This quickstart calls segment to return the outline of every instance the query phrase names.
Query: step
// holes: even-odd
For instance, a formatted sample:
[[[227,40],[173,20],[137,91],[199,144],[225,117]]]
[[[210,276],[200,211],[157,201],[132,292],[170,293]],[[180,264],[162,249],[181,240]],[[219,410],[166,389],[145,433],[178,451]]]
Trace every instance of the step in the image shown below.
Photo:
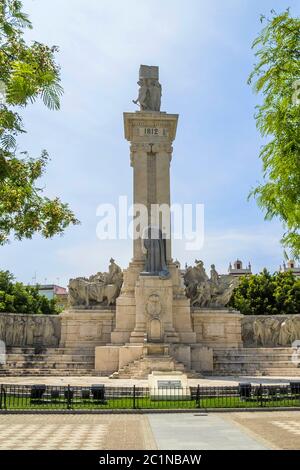
[[[94,370],[86,369],[77,370],[63,369],[58,370],[54,369],[22,369],[20,372],[15,369],[9,369],[7,370],[0,370],[0,376],[4,377],[15,376],[97,376],[101,375]]]
[[[219,357],[247,357],[251,358],[278,357],[286,357],[291,356],[294,352],[293,350],[286,352],[279,352],[275,351],[267,353],[262,354],[243,352],[242,350],[241,352],[231,351],[220,352],[214,350],[213,352],[214,356]]]
[[[202,376],[194,371],[187,370],[186,366],[171,356],[167,355],[149,355],[133,361],[122,368],[118,371],[111,374],[110,378],[147,378],[150,373],[154,370],[159,370],[167,372],[174,371],[178,371],[186,373],[188,377],[192,377],[197,378]]]
[[[291,347],[276,347],[266,348],[262,347],[244,348],[216,348],[218,347],[214,348],[214,351],[219,352],[226,352],[230,351],[234,352],[251,353],[255,352],[259,353],[278,352],[289,352],[294,349]]]
[[[295,364],[291,361],[275,362],[277,361],[271,362],[251,362],[253,363],[237,362],[230,361],[226,362],[220,362],[216,361],[215,363],[214,361],[214,367],[217,368],[231,367],[240,368],[250,369],[253,368],[266,369],[279,368],[277,369],[284,368],[297,368],[297,364]]]
[[[11,347],[7,347],[7,354],[33,354],[33,355],[37,354],[58,355],[73,354],[94,355],[94,348],[43,348],[41,347],[33,348]]]
[[[300,371],[296,370],[292,372],[290,370],[288,371],[274,371],[274,370],[270,372],[266,371],[233,371],[229,372],[223,371],[215,371],[211,373],[205,373],[206,376],[212,376],[225,377],[232,376],[261,377],[280,377],[291,378],[296,377],[296,378],[300,377]]]
[[[280,358],[284,359],[289,358],[293,356],[293,355],[292,351],[291,353],[271,354],[260,355],[238,354],[230,354],[226,353],[222,354],[217,353],[217,355],[214,351],[214,357],[219,358],[228,358],[232,359],[243,358],[251,360],[255,359],[260,360],[273,358],[276,359],[280,359]]]
[[[8,362],[6,364],[9,369],[14,369],[12,368],[19,370],[19,371],[23,369],[55,369],[59,370],[64,369],[94,369],[94,364],[93,362],[89,363],[81,362],[83,363],[75,363],[77,362],[69,363],[65,363],[61,364],[57,363],[40,363],[42,364],[36,363],[32,363],[16,364]]]
[[[233,360],[228,360],[225,358],[218,358],[218,359],[214,361],[214,365],[218,365],[220,366],[229,364],[250,366],[252,365],[256,365],[262,367],[295,367],[295,366],[291,360],[280,361],[274,360],[275,361],[266,360],[262,361],[256,360],[248,361],[243,359],[237,360],[231,361]]]
[[[300,369],[296,368],[292,369],[277,369],[274,367],[270,369],[254,369],[236,368],[232,367],[230,368],[214,369],[211,375],[254,375],[258,374],[263,375],[269,375],[274,376],[278,375],[285,376],[294,376],[292,375],[299,376],[300,374]]]
[[[85,361],[90,362],[94,361],[94,355],[90,355],[86,356],[82,355],[64,355],[58,356],[50,355],[26,355],[10,354],[6,354],[6,361],[17,362],[45,362],[49,361],[54,362],[72,362],[74,361],[79,362],[83,362]]]

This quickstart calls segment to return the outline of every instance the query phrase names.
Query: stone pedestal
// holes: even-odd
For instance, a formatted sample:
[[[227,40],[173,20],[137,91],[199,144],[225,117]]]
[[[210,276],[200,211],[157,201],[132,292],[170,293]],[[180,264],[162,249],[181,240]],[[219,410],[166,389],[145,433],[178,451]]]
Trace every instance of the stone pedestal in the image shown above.
[[[222,348],[237,348],[242,347],[241,326],[241,320],[244,316],[236,311],[231,311],[227,309],[194,309],[192,313],[193,330],[195,331],[197,343],[199,343],[203,346]]]
[[[113,309],[99,309],[95,310],[77,309],[65,311],[60,314],[61,320],[61,334],[60,347],[78,350],[86,348],[93,348],[99,345],[104,345],[110,342],[112,329],[113,331],[115,313]]]
[[[190,300],[185,297],[185,295],[180,295],[173,300],[173,312],[174,326],[179,335],[180,343],[187,344],[192,344],[196,342],[196,334],[193,330],[191,321]]]
[[[103,375],[109,375],[117,371],[127,365],[138,359],[142,358],[143,354],[143,345],[133,345],[127,344],[122,346],[110,345],[98,347],[95,348],[95,370]]]
[[[136,311],[135,326],[130,336],[130,343],[156,342],[159,343],[171,343],[179,341],[179,334],[174,330],[173,319],[173,285],[171,279],[161,279],[157,276],[144,276],[140,275],[135,287]]]
[[[111,336],[111,343],[116,344],[123,344],[129,342],[131,333],[135,326],[136,303],[135,296],[135,286],[140,273],[143,269],[144,263],[143,261],[132,261],[127,269],[123,272],[123,284],[120,296],[116,299],[116,324]]]
[[[213,362],[213,348],[211,348],[199,345],[196,345],[191,347],[191,365],[190,367],[194,370],[200,372],[213,372],[214,365]]]

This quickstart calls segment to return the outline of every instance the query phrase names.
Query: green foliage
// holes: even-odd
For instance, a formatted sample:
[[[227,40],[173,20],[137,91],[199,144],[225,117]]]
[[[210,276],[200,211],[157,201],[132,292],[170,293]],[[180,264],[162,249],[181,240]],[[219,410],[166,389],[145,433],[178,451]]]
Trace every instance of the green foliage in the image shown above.
[[[17,0],[0,0],[0,80],[1,89],[5,91],[5,100],[0,101],[0,244],[6,243],[12,233],[16,239],[31,238],[34,233],[38,232],[47,238],[62,232],[68,225],[79,223],[67,204],[62,203],[58,198],[51,200],[43,195],[43,190],[37,186],[37,181],[45,171],[48,158],[48,153],[44,150],[39,158],[30,158],[27,152],[17,153],[17,136],[21,133],[25,132],[21,116],[15,111],[16,107],[24,107],[40,98],[49,109],[59,109],[60,103],[60,97],[63,91],[60,82],[60,71],[54,57],[57,47],[52,47],[36,42],[31,45],[26,44],[23,38],[23,30],[27,27],[31,28],[31,24],[27,16],[22,11],[22,2]]]
[[[262,22],[267,23],[253,44],[257,61],[249,79],[256,93],[263,93],[263,103],[257,107],[256,120],[257,126],[262,136],[267,138],[267,142],[262,148],[260,154],[263,164],[264,183],[257,186],[250,194],[256,198],[259,206],[264,210],[266,219],[277,217],[282,221],[286,231],[282,239],[283,245],[291,250],[292,257],[299,258],[300,254],[300,122],[300,19],[291,17],[289,10],[278,15],[272,10],[272,19],[262,18]]]
[[[234,291],[231,299],[228,305],[238,310],[243,314],[248,315],[265,315],[288,314],[295,314],[300,313],[300,280],[293,275],[291,271],[276,273],[272,275],[265,269],[263,272],[259,274],[242,277],[238,286]]]
[[[30,314],[56,314],[60,312],[60,310],[57,305],[55,299],[48,300],[45,296],[39,294],[38,287],[36,286],[27,286],[19,282],[15,283],[13,275],[8,271],[0,271],[0,312]]]

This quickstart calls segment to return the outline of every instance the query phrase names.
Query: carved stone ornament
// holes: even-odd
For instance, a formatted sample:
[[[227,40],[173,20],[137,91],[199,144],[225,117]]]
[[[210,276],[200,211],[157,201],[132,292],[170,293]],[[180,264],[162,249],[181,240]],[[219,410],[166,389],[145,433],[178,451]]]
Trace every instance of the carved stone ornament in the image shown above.
[[[159,296],[156,294],[151,294],[148,299],[147,303],[146,304],[146,311],[149,317],[152,318],[160,318],[160,313],[161,315],[162,308]]]

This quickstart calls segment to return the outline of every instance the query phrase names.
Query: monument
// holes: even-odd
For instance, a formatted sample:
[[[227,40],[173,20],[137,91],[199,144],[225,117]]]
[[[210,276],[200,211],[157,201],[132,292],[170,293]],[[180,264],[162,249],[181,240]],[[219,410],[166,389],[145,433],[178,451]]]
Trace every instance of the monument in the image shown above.
[[[201,368],[201,362],[212,363],[212,351],[204,344],[198,341],[199,335],[191,310],[191,301],[187,296],[178,264],[173,261],[171,245],[170,212],[162,222],[159,212],[151,210],[154,206],[170,208],[170,168],[173,150],[172,145],[175,139],[178,120],[178,114],[169,114],[160,110],[161,102],[161,89],[158,67],[141,65],[139,73],[139,87],[138,98],[133,102],[139,105],[140,111],[124,113],[124,122],[125,138],[130,142],[130,160],[133,171],[133,197],[134,207],[147,207],[147,219],[140,229],[141,236],[133,240],[133,257],[128,268],[124,272],[123,283],[120,294],[116,301],[116,320],[115,327],[111,334],[111,341],[109,345],[96,347],[95,360],[96,370],[105,373],[116,372],[115,376],[119,376],[122,368],[140,359],[140,373],[143,368],[149,372],[153,370],[191,370],[194,365],[198,372]],[[241,334],[239,328],[239,313],[226,311],[228,325],[235,326],[229,338],[230,345],[237,346],[241,344]],[[218,319],[206,317],[207,328],[212,331],[222,316],[220,309],[217,313]],[[218,325],[213,334],[219,336],[222,325]],[[139,365],[135,363],[135,374]],[[197,281],[193,286],[197,291]],[[202,331],[202,318],[199,322]],[[208,284],[204,290],[211,288]],[[215,286],[217,291],[220,287]]]
[[[0,364],[0,374],[13,375],[108,375],[113,378],[144,378],[150,376],[151,387],[160,389],[159,395],[175,383],[185,391],[185,374],[192,376],[203,373],[225,375],[300,375],[298,363],[291,361],[293,343],[300,336],[300,315],[276,315],[244,316],[226,307],[241,275],[251,275],[251,265],[244,269],[238,259],[227,275],[219,275],[213,263],[207,275],[203,261],[196,259],[194,264],[181,271],[179,262],[172,260],[170,202],[170,168],[179,115],[161,111],[161,90],[158,67],[141,65],[140,69],[138,98],[134,102],[140,110],[124,113],[125,138],[130,144],[130,161],[133,171],[134,228],[138,229],[133,240],[133,255],[128,267],[123,272],[114,259],[110,258],[108,272],[98,272],[90,276],[69,279],[69,308],[58,316],[0,313],[0,340],[4,341],[8,352],[5,366]],[[157,207],[164,209],[163,213]]]

